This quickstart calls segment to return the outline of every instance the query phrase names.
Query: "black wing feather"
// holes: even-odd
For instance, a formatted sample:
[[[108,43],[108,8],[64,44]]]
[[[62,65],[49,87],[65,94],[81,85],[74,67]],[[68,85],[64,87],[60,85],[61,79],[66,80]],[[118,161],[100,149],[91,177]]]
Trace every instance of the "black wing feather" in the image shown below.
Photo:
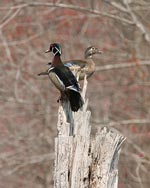
[[[49,71],[50,72],[54,72],[59,78],[61,80],[67,89],[66,89],[65,93],[67,96],[70,102],[70,104],[72,111],[76,112],[77,111],[82,107],[83,103],[84,103],[79,91],[80,89],[80,88],[75,76],[73,74],[67,66],[66,68],[63,64],[63,66],[52,67]],[[66,87],[70,87],[68,86],[73,86],[69,88]],[[75,89],[71,89],[72,87]]]
[[[54,67],[51,71],[55,73],[63,83],[65,86],[66,87],[68,87],[74,85],[78,91],[80,90],[78,82],[73,74],[68,67],[62,66],[57,66],[59,67]]]

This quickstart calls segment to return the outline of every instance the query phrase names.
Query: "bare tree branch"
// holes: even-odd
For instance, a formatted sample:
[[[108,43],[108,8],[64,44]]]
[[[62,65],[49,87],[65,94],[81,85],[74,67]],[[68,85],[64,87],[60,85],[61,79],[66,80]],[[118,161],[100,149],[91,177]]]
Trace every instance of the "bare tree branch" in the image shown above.
[[[13,19],[15,18],[18,13],[19,13],[21,9],[19,8],[17,9],[16,9],[14,13],[11,13],[13,14],[9,16],[5,21],[0,24],[0,29],[1,29],[6,25]]]
[[[135,63],[134,62],[132,63],[125,62],[127,63],[110,64],[102,66],[97,66],[96,71],[102,71],[114,69],[126,68],[138,66],[137,67],[139,66],[150,65],[150,61],[139,61]]]
[[[57,4],[53,3],[45,3],[37,2],[33,2],[31,3],[27,3],[14,6],[10,7],[0,7],[0,10],[11,9],[17,9],[24,8],[28,6],[34,7],[35,6],[43,6],[50,7],[65,8],[74,10],[84,12],[90,14],[88,13],[98,16],[103,16],[108,17],[112,19],[115,19],[119,21],[123,22],[127,24],[131,24],[132,26],[133,22],[127,19],[123,18],[120,17],[115,15],[104,12],[98,10],[82,7],[69,4],[65,4],[61,3]]]
[[[128,4],[128,0],[123,0],[123,1],[126,6],[128,11],[131,16],[133,21],[139,30],[140,30],[144,37],[147,42],[150,43],[150,38],[143,24],[139,21],[137,17],[134,13],[130,7],[129,2]]]
[[[93,123],[105,125],[110,126],[121,125],[136,124],[143,124],[150,123],[150,119],[134,119],[130,120],[124,120],[116,122],[115,121],[113,122],[114,121],[106,122],[102,122],[98,120],[96,121],[97,120],[92,121]]]
[[[2,31],[2,29],[0,29],[0,37],[2,41],[3,45],[5,48],[8,60],[12,63],[13,61],[11,54],[11,52],[8,45],[7,41]]]

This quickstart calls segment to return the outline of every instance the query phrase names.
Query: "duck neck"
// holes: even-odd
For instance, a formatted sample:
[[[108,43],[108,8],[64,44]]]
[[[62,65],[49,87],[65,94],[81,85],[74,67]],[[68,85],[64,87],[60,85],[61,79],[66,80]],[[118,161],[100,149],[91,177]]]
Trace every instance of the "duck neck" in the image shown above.
[[[55,67],[62,65],[62,61],[61,60],[60,55],[55,55],[52,61],[52,66]]]
[[[92,56],[88,57],[86,59],[88,66],[91,70],[95,70],[95,64],[92,58]]]

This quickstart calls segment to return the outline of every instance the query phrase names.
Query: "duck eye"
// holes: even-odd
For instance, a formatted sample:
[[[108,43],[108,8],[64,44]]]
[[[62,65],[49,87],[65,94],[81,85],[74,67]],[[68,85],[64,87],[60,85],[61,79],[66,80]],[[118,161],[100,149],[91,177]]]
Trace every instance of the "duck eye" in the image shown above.
[[[92,47],[92,50],[95,50],[95,47]]]

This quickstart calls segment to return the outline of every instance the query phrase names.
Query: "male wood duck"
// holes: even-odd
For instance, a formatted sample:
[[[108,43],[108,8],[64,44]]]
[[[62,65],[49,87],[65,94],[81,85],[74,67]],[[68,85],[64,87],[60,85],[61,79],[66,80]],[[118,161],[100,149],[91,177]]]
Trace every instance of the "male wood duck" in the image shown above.
[[[91,46],[89,47],[85,50],[84,56],[84,60],[78,60],[80,59],[65,61],[64,64],[66,67],[70,67],[68,68],[75,74],[76,78],[78,74],[79,77],[79,80],[83,80],[85,75],[87,76],[87,78],[91,76],[95,71],[95,62],[93,60],[93,55],[97,54],[101,54],[104,53],[97,48],[98,47]],[[46,72],[43,72],[38,75],[46,75],[48,74],[47,70]],[[47,64],[51,66],[51,62],[50,62]]]
[[[83,103],[83,100],[80,94],[80,88],[78,83],[75,77],[68,67],[64,66],[64,65],[62,62],[60,57],[61,55],[62,54],[60,45],[56,43],[52,43],[49,48],[46,52],[46,53],[51,52],[53,53],[54,57],[52,61],[51,65],[47,72],[49,77],[52,82],[60,92],[61,94],[60,100],[63,100],[65,96],[66,97],[69,99],[72,111],[78,111],[78,109],[82,107]]]

